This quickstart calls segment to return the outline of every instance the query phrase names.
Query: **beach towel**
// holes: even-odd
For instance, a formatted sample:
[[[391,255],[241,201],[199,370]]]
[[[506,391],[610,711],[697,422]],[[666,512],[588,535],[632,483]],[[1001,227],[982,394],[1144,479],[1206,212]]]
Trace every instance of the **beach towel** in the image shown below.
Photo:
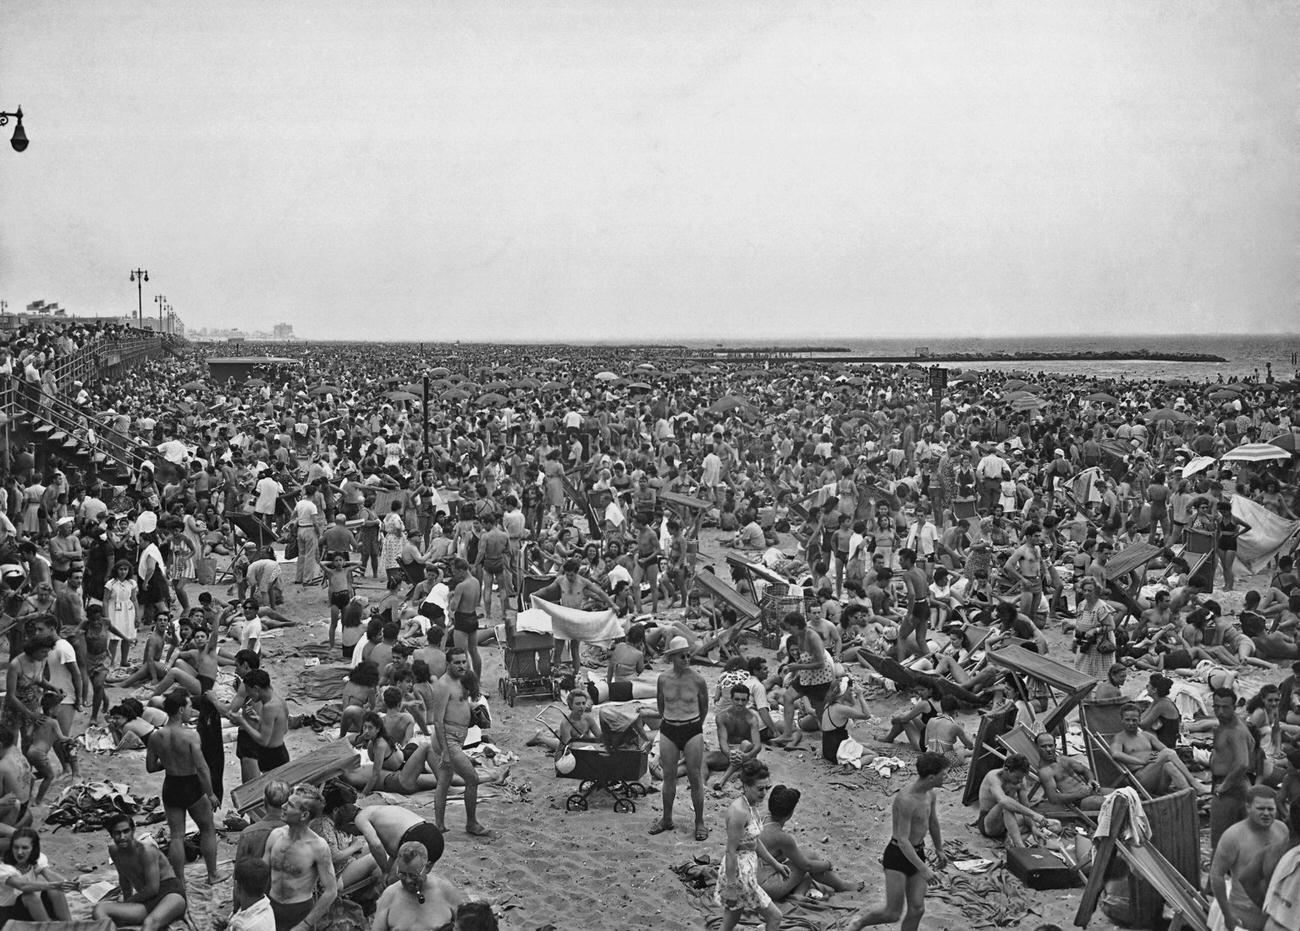
[[[1250,525],[1251,529],[1240,534],[1237,539],[1237,561],[1250,572],[1257,572],[1264,568],[1277,553],[1287,547],[1300,532],[1300,521],[1287,520],[1242,495],[1236,495],[1231,500],[1232,515]]]
[[[563,606],[546,601],[534,595],[530,597],[534,607],[550,615],[554,636],[561,639],[595,643],[609,642],[624,636],[624,631],[613,608],[600,612],[591,612]]]
[[[1127,786],[1116,790],[1107,796],[1097,817],[1097,827],[1093,837],[1100,839],[1111,834],[1111,822],[1116,800],[1123,797],[1128,807],[1128,819],[1125,825],[1124,839],[1135,845],[1142,845],[1151,836],[1151,826],[1145,811],[1142,806],[1142,799],[1135,789]]]

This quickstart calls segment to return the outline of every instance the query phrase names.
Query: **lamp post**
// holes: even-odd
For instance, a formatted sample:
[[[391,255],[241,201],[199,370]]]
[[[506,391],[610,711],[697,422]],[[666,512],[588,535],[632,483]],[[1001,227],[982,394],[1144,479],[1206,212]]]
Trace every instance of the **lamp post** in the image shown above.
[[[157,303],[159,308],[159,325],[158,332],[161,337],[163,330],[163,317],[167,298],[163,295],[155,295],[155,303]]]
[[[143,325],[142,296],[142,284],[149,280],[147,271],[138,268],[131,272],[130,281],[137,283],[138,291],[138,325],[141,329]]]
[[[11,140],[11,146],[15,151],[21,153],[30,145],[22,123],[23,113],[20,105],[14,113],[0,112],[0,126],[6,126],[10,118],[16,119],[16,125]]]

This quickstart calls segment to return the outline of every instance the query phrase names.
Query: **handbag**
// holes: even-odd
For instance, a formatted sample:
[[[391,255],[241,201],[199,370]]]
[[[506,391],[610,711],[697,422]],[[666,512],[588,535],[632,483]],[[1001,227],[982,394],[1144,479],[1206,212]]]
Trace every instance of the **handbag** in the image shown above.
[[[483,730],[491,729],[492,723],[489,707],[485,704],[477,704],[472,707],[470,711],[470,724]]]

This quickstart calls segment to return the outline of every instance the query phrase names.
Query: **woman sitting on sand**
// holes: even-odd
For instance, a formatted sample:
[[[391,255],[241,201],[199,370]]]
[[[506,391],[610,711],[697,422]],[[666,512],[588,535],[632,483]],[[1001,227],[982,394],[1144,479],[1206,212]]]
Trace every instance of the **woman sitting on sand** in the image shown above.
[[[365,713],[373,708],[376,691],[379,680],[379,668],[373,661],[363,660],[350,670],[341,698],[341,713],[339,738],[343,738],[354,729],[359,730]]]

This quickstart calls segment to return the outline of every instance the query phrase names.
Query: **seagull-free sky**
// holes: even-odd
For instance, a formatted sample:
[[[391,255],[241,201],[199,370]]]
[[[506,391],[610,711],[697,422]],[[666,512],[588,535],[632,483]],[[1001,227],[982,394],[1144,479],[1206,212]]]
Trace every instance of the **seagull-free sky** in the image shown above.
[[[897,335],[1279,332],[1297,329],[1297,248],[1300,244],[1300,4],[1293,0],[899,0],[638,2],[231,0],[216,4],[7,0],[0,11],[0,110],[23,106],[30,149],[0,148],[0,295],[14,311],[39,298],[80,313],[118,314],[136,309],[132,268],[147,268],[146,314],[163,293],[188,326],[262,328],[286,321],[304,338],[548,340],[811,339]]]

